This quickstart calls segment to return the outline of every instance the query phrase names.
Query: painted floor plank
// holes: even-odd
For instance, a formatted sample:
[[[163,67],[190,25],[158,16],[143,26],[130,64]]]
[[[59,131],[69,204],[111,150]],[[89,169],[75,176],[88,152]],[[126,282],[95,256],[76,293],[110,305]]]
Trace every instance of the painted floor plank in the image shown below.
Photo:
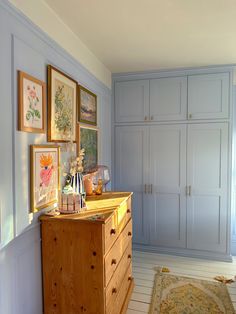
[[[236,274],[236,260],[234,257],[232,263],[215,261],[184,257],[167,255],[154,253],[135,251],[133,253],[133,274],[135,282],[135,286],[128,307],[127,314],[143,314],[148,313],[151,300],[153,284],[154,285],[155,267],[160,266],[165,266],[170,268],[172,274],[183,276],[187,276],[198,279],[213,280],[214,276],[219,275],[223,275],[232,279]],[[236,282],[227,286],[234,307],[236,310]]]

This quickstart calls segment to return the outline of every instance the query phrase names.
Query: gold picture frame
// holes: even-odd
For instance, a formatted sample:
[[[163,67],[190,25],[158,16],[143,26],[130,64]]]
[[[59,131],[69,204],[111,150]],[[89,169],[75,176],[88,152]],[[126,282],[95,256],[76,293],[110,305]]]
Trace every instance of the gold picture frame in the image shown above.
[[[99,150],[99,132],[98,128],[94,128],[89,126],[79,125],[78,124],[77,131],[77,154],[78,156],[80,150],[84,148],[85,152],[83,163],[84,173],[89,172],[89,170],[93,169],[97,166],[98,162]]]
[[[48,64],[48,136],[47,138],[48,142],[66,142],[71,141],[76,142],[76,122],[77,100],[77,82],[73,79],[61,71],[54,67]]]
[[[97,95],[91,92],[91,91],[80,85],[78,85],[78,98],[77,105],[78,103],[78,108],[77,112],[78,116],[77,122],[80,122],[92,125],[97,126]]]
[[[46,117],[46,85],[43,81],[39,80],[32,76],[22,71],[18,71],[18,130],[21,131],[33,133],[46,133],[46,125],[45,121]]]
[[[58,192],[60,189],[60,147],[56,145],[31,145],[30,148],[30,208],[30,212],[36,212],[58,202]]]

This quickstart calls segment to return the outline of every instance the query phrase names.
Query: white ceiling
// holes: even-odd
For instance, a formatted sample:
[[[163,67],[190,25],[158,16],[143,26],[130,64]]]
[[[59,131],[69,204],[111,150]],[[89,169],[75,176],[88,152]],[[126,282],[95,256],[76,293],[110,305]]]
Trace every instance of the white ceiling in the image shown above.
[[[63,21],[106,66],[113,72],[119,72],[138,71],[171,68],[236,63],[236,0],[44,0],[52,8]]]

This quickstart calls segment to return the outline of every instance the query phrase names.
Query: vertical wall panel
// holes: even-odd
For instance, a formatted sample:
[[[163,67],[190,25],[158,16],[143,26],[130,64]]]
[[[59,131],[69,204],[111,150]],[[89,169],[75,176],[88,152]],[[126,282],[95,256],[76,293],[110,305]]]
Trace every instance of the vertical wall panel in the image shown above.
[[[98,95],[98,124],[100,140],[99,145],[99,163],[111,166],[111,91],[99,81],[74,59],[70,56],[52,40],[13,8],[7,1],[3,0],[0,4],[0,77],[0,106],[1,110],[0,119],[0,211],[1,216],[0,223],[0,236],[0,313],[9,314],[42,314],[42,297],[40,231],[38,220],[39,213],[29,216],[29,172],[30,168],[29,149],[30,144],[46,144],[46,134],[35,134],[17,131],[18,104],[17,99],[17,70],[21,70],[41,80],[46,81],[47,65],[51,64],[58,68]],[[62,154],[62,160],[67,159],[66,154]]]

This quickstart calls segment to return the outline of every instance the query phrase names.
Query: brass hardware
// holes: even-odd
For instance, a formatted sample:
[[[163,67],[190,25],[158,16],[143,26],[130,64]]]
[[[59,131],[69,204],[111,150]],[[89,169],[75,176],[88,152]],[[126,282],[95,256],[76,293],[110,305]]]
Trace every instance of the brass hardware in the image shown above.
[[[110,234],[116,234],[116,230],[115,229],[111,229]]]
[[[132,257],[132,255],[130,253],[128,256],[128,259],[131,259]]]
[[[111,264],[112,265],[117,263],[116,259],[112,259]]]
[[[192,189],[190,184],[189,189],[189,195],[190,197],[192,193]]]
[[[117,289],[115,288],[112,289],[112,294],[117,293]]]
[[[128,235],[128,236],[132,236],[132,234],[129,230]]]
[[[192,192],[192,190],[191,185],[187,186],[186,187],[186,194],[187,196],[191,196]]]

